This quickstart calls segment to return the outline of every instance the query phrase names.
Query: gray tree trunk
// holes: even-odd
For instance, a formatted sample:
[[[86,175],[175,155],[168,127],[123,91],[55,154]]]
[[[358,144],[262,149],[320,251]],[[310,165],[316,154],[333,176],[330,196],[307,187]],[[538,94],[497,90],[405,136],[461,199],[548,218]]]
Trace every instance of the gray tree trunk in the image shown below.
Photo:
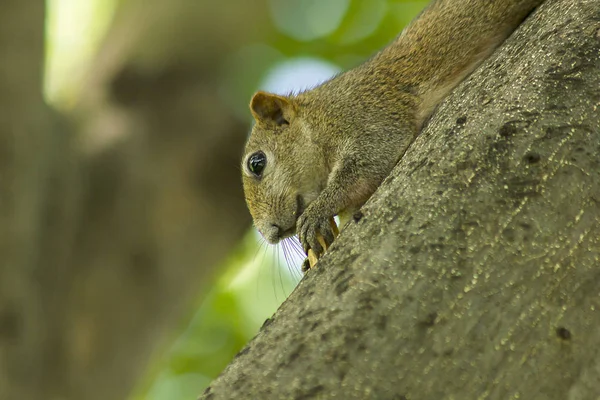
[[[286,302],[203,395],[202,399],[517,399],[598,399],[600,388],[600,4],[599,0],[550,0],[539,8],[507,42],[445,101],[388,179],[363,209],[363,217],[351,222],[315,270],[311,270]]]

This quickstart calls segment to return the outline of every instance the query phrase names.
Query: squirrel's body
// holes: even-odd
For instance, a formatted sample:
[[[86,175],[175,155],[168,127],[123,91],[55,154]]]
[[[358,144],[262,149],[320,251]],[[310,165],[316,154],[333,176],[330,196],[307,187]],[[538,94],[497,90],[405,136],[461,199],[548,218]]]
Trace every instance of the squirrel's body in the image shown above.
[[[336,214],[348,214],[361,207],[395,166],[440,101],[500,45],[521,22],[542,0],[437,0],[432,3],[389,45],[365,63],[303,93],[287,97],[259,92],[252,98],[251,109],[257,122],[248,141],[242,163],[245,196],[256,226],[269,242],[274,243],[297,232],[305,250],[312,247],[318,255],[322,250],[316,236],[320,233],[328,244],[333,240],[329,219]]]

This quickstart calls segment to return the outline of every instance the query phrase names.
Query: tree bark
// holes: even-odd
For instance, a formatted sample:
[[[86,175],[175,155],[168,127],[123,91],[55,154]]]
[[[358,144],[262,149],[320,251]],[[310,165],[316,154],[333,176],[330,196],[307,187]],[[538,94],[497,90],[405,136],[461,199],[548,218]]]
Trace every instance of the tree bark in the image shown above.
[[[446,99],[390,176],[339,237],[315,269],[310,271],[272,319],[267,320],[259,333],[202,395],[201,399],[513,399],[596,399],[600,391],[600,156],[600,1],[549,0],[533,13],[506,43]]]

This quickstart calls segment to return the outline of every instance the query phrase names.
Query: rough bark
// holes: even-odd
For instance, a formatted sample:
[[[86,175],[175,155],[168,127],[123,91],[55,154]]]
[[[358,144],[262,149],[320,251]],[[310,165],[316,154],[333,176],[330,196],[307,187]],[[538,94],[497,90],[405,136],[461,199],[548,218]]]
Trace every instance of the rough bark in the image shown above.
[[[299,399],[320,398],[353,399],[596,399],[600,390],[600,157],[600,1],[549,0],[536,11],[509,40],[445,101],[390,176],[362,210],[362,217],[350,222],[315,270],[311,270],[285,303],[200,398],[205,399]]]

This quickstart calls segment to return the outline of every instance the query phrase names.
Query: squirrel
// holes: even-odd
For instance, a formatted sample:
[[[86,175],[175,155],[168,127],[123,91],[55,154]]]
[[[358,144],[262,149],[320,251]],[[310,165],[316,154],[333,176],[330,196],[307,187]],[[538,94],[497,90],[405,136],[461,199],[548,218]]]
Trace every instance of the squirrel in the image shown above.
[[[507,38],[542,0],[434,0],[401,33],[394,41],[367,61],[309,90],[293,95],[284,96],[259,91],[251,98],[250,109],[255,121],[242,158],[242,175],[245,198],[256,227],[269,243],[274,244],[297,233],[305,252],[312,249],[319,257],[334,239],[330,218],[338,214],[342,226],[370,197],[402,157],[438,104]],[[318,239],[324,240],[324,247]]]

